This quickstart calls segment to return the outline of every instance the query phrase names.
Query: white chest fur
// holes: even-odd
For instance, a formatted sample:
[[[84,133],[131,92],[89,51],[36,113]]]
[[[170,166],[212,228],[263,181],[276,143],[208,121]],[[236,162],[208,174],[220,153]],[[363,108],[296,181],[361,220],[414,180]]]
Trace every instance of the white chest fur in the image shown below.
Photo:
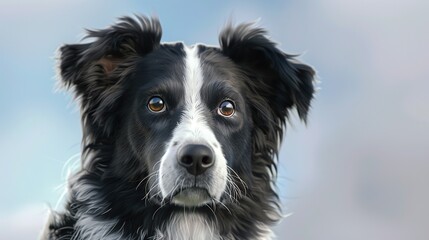
[[[162,231],[157,231],[155,239],[160,240],[198,240],[202,239],[207,240],[219,240],[221,239],[215,227],[208,221],[200,215],[195,213],[185,213],[181,214],[176,214],[169,222]]]

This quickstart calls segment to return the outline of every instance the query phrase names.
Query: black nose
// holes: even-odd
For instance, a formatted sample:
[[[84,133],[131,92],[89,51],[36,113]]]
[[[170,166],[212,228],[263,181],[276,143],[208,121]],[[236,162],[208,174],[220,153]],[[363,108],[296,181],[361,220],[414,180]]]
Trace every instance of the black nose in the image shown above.
[[[181,166],[185,167],[190,174],[197,176],[203,173],[214,164],[213,152],[210,148],[204,145],[196,144],[191,144],[183,147],[179,152],[178,158],[178,162]]]

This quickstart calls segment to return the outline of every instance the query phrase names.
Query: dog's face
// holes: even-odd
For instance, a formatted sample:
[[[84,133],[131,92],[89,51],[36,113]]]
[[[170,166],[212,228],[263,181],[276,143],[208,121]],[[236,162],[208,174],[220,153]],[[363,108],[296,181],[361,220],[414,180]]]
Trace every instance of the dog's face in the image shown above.
[[[123,125],[124,131],[129,137],[122,144],[129,144],[140,164],[139,168],[147,169],[149,176],[149,197],[171,201],[175,204],[190,206],[196,206],[215,201],[220,201],[223,194],[233,196],[234,192],[226,192],[228,182],[232,183],[234,171],[240,172],[251,167],[251,146],[250,139],[252,123],[245,100],[247,91],[234,74],[238,72],[234,63],[216,49],[199,46],[188,47],[178,42],[178,44],[165,44],[154,50],[145,57],[136,61],[134,74],[127,79],[131,88],[125,92],[128,97],[125,103],[127,107],[125,114],[126,120]],[[234,189],[235,185],[229,185],[228,189]]]
[[[269,184],[269,173],[274,165],[273,159],[280,141],[284,122],[289,109],[295,106],[302,119],[306,116],[313,93],[313,69],[296,61],[276,48],[275,44],[267,39],[263,30],[247,25],[225,29],[221,35],[221,48],[200,45],[186,46],[182,43],[170,44],[160,44],[161,30],[157,20],[124,18],[120,23],[104,30],[90,32],[90,37],[97,38],[92,43],[62,46],[60,72],[66,85],[74,87],[77,96],[81,99],[84,130],[84,140],[93,145],[111,143],[114,147],[113,157],[104,170],[104,177],[114,176],[137,184],[136,189],[143,191],[146,198],[159,203],[168,202],[176,205],[193,207],[211,203],[220,203],[237,200],[247,188],[253,188],[261,179]]]

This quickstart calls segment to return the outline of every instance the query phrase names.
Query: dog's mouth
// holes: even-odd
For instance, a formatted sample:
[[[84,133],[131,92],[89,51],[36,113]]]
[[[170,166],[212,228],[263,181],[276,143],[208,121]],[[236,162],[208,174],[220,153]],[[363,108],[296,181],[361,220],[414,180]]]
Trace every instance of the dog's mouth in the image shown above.
[[[190,207],[196,207],[204,205],[210,202],[211,202],[212,198],[209,193],[207,189],[198,187],[189,187],[176,192],[173,196],[172,199],[172,203],[183,206]]]

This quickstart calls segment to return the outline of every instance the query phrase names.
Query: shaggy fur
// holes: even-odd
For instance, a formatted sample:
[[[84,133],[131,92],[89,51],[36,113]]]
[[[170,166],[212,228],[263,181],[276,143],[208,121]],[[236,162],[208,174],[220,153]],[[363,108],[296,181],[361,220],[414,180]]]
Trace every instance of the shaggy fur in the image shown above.
[[[82,166],[68,181],[68,194],[64,210],[52,213],[42,239],[208,239],[271,239],[269,228],[281,218],[278,196],[275,191],[276,158],[289,111],[295,107],[300,117],[305,121],[314,92],[313,83],[314,72],[312,68],[297,61],[294,56],[283,53],[266,36],[266,31],[249,24],[228,26],[220,33],[220,48],[201,45],[188,47],[181,43],[161,43],[161,28],[159,20],[138,16],[134,18],[125,17],[109,28],[88,32],[89,43],[65,45],[60,48],[59,68],[62,85],[73,92],[81,108],[83,138],[82,143]],[[194,68],[201,72],[197,107],[205,128],[209,130],[211,147],[220,152],[216,163],[220,164],[219,158],[225,157],[226,184],[220,197],[212,196],[211,202],[189,207],[173,203],[174,195],[165,195],[159,185],[161,160],[178,142],[173,140],[178,136],[176,128],[183,121],[189,103],[185,96],[189,87],[185,85],[188,74],[190,51],[199,63]],[[167,112],[156,115],[147,111],[147,98],[156,95],[161,95],[167,103]],[[224,98],[235,100],[236,114],[231,118],[223,118],[213,111]],[[216,175],[209,172],[201,177],[202,181],[216,180]],[[188,183],[175,184],[177,191]],[[211,184],[201,186],[211,193]],[[187,175],[174,169],[186,179]],[[204,135],[198,139],[209,139]]]

